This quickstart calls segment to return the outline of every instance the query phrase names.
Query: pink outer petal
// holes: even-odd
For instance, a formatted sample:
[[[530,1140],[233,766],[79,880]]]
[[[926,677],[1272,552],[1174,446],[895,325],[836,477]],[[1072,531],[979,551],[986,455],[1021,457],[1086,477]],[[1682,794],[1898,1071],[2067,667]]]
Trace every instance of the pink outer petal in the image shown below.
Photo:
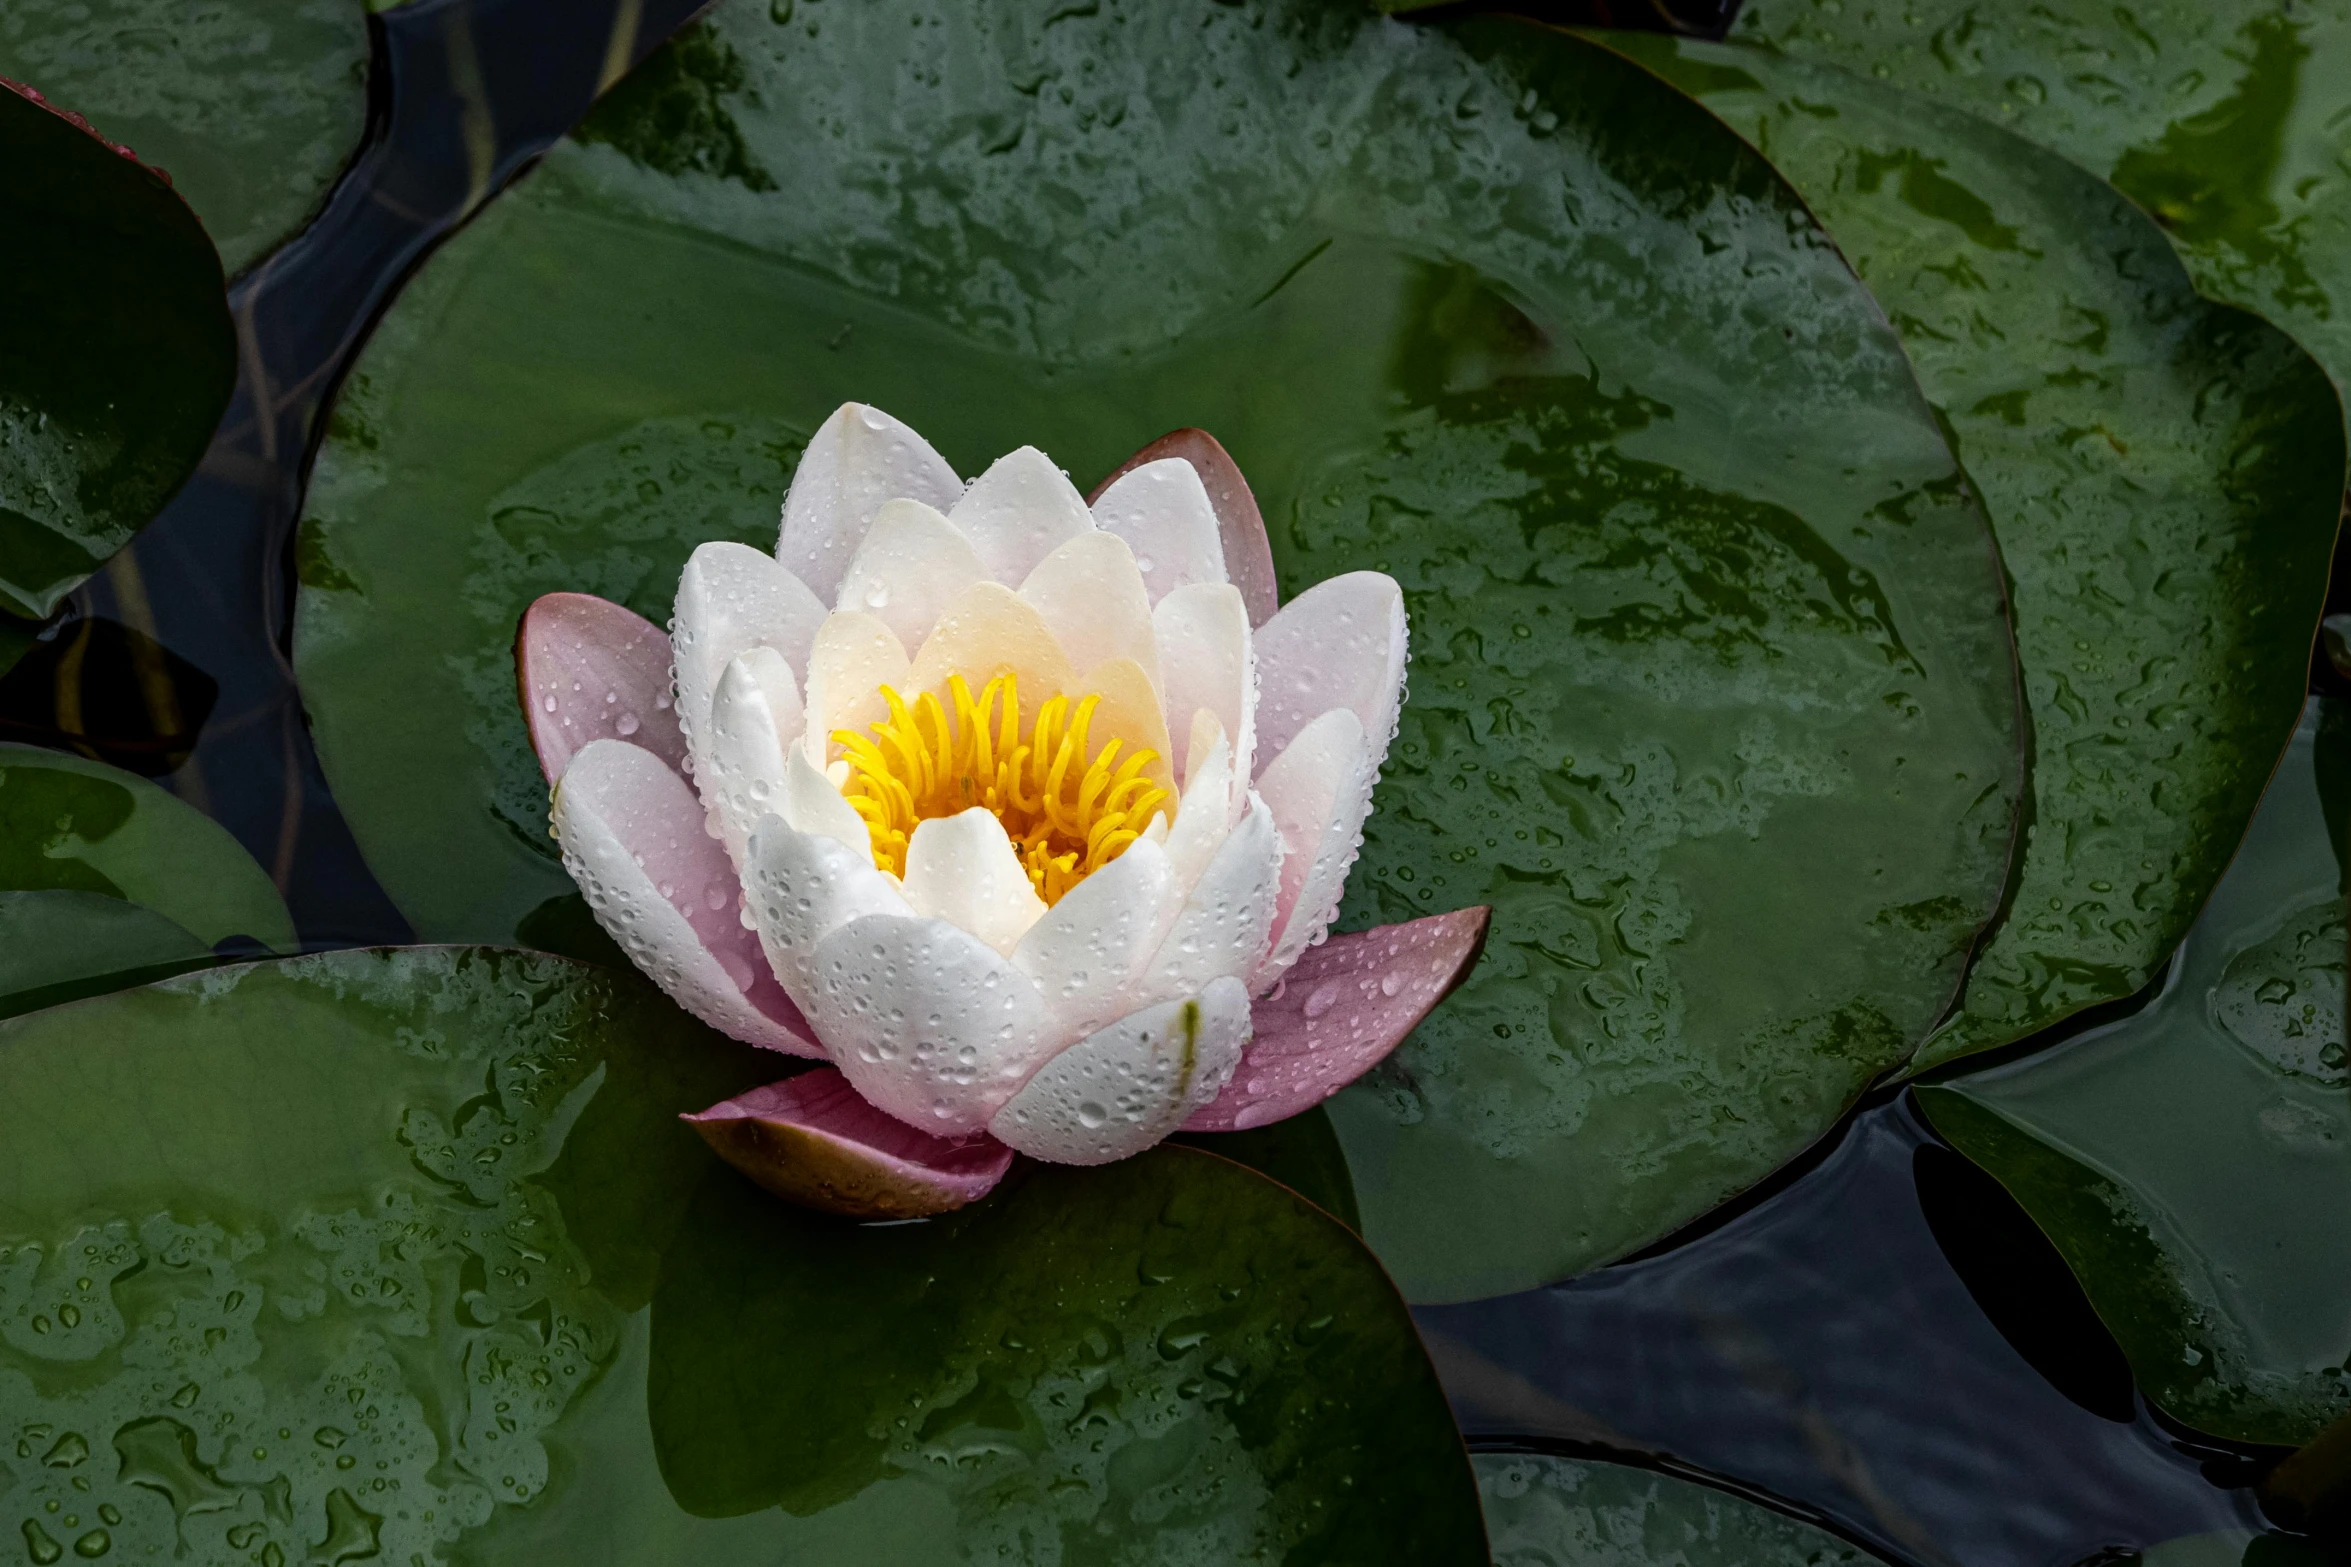
[[[560,778],[573,756],[595,739],[618,738],[650,751],[682,775],[687,746],[673,707],[670,639],[663,631],[624,607],[591,595],[563,592],[542,596],[524,612],[516,637],[517,680],[535,751],[550,785]]]
[[[719,1155],[769,1191],[807,1206],[860,1219],[907,1219],[952,1211],[988,1194],[1008,1171],[1014,1151],[986,1135],[954,1141],[932,1137],[876,1109],[861,1098],[837,1069],[821,1068],[750,1091],[697,1114],[684,1116]]]
[[[1278,586],[1263,516],[1239,467],[1213,436],[1195,427],[1176,430],[1142,448],[1096,486],[1087,499],[1089,507],[1123,475],[1149,462],[1176,457],[1189,461],[1200,476],[1218,520],[1228,580],[1241,591],[1252,627],[1264,624],[1279,608]]]
[[[1257,1001],[1252,1011],[1253,1038],[1225,1091],[1184,1123],[1186,1132],[1243,1131],[1287,1118],[1323,1101],[1376,1065],[1469,973],[1484,943],[1491,909],[1478,907],[1330,938],[1301,957],[1275,995]]]

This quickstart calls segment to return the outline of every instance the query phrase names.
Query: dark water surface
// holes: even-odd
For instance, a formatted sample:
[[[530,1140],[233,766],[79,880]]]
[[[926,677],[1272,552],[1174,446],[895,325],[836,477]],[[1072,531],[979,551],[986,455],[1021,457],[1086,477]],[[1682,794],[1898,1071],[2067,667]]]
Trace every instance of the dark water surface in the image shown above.
[[[2036,1567],[2116,1560],[2178,1536],[2261,1530],[2249,1484],[2272,1454],[2219,1447],[2165,1430],[2134,1392],[2122,1360],[2053,1251],[1999,1187],[1934,1138],[1904,1095],[1877,1095],[1799,1169],[1732,1212],[1635,1260],[1550,1288],[1417,1314],[1473,1446],[1607,1456],[1704,1478],[1821,1523],[1898,1563]],[[161,518],[90,585],[0,687],[0,732],[80,748],[154,777],[223,822],[274,875],[310,948],[403,941],[411,931],[365,867],[324,785],[289,669],[294,524],[311,454],[338,378],[393,292],[436,242],[577,120],[598,88],[691,14],[679,1],[420,0],[375,21],[369,138],[311,229],[231,287],[244,358],[236,396],[201,471]]]

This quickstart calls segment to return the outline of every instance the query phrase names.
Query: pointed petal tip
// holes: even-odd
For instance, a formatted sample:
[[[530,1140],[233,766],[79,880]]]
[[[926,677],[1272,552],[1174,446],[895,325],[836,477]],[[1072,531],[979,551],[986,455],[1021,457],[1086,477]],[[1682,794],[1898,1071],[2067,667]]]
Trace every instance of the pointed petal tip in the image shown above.
[[[661,629],[619,604],[585,593],[555,592],[537,598],[519,619],[514,646],[518,690],[536,755],[550,786],[560,779],[573,756],[595,739],[619,738],[653,752],[675,771],[687,753],[671,695],[671,640]]]
[[[896,1220],[934,1216],[963,1207],[992,1191],[1009,1169],[1014,1151],[986,1136],[951,1141],[937,1138],[897,1121],[864,1101],[836,1069],[818,1068],[682,1116],[723,1159],[767,1190],[803,1206],[859,1220]]]
[[[1273,616],[1280,605],[1278,585],[1262,513],[1239,466],[1218,440],[1205,430],[1189,427],[1172,431],[1142,448],[1103,480],[1086,498],[1090,506],[1129,472],[1148,463],[1167,458],[1183,458],[1198,472],[1218,520],[1226,578],[1242,592],[1251,625],[1261,625]]]
[[[1332,937],[1304,954],[1274,993],[1257,1001],[1252,1011],[1253,1038],[1225,1091],[1183,1124],[1188,1132],[1244,1131],[1296,1115],[1330,1097],[1382,1061],[1473,971],[1489,933],[1491,908],[1480,905],[1425,918]]]

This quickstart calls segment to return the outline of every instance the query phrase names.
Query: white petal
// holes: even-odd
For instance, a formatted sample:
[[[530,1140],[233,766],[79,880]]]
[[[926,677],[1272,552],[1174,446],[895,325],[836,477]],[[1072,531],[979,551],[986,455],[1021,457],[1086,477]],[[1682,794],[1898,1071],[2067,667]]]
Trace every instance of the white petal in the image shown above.
[[[718,828],[731,859],[740,866],[749,834],[761,817],[779,808],[786,772],[786,749],[800,734],[804,720],[798,683],[782,652],[761,646],[736,658],[725,668],[712,701],[706,751],[696,757],[695,783]]]
[[[800,832],[826,837],[840,844],[870,869],[874,864],[869,829],[835,784],[808,759],[806,747],[793,746],[788,755],[779,809],[786,823]]]
[[[1310,723],[1334,707],[1350,707],[1360,720],[1375,774],[1383,761],[1395,728],[1405,673],[1408,629],[1400,590],[1392,579],[1378,572],[1355,572],[1324,581],[1293,600],[1256,631],[1254,652],[1260,684],[1256,737],[1261,768]]]
[[[938,510],[915,500],[892,500],[881,508],[847,569],[836,602],[840,609],[870,611],[890,626],[905,648],[918,648],[957,593],[988,576],[969,542]]]
[[[1138,977],[1174,910],[1174,889],[1166,855],[1157,845],[1140,839],[1062,896],[1029,931],[1013,954],[1014,963],[1031,978],[1051,1009],[1060,1038],[1073,1038],[1088,1032],[1125,1009],[1125,988]]]
[[[738,543],[714,542],[698,546],[683,571],[674,605],[672,640],[680,717],[692,754],[698,758],[707,746],[707,724],[718,679],[731,661],[753,647],[775,647],[796,672],[805,669],[810,646],[826,614],[823,605],[795,575],[761,552]]]
[[[1269,950],[1281,892],[1284,846],[1271,809],[1261,798],[1254,798],[1241,822],[1225,837],[1199,877],[1133,993],[1140,998],[1193,994],[1216,978],[1249,979]]]
[[[894,881],[830,837],[798,831],[774,815],[755,826],[745,855],[745,895],[768,963],[798,1005],[808,1010],[819,945],[829,935],[859,917],[874,914],[907,915],[907,907]]]
[[[994,580],[1015,587],[1049,554],[1068,539],[1093,530],[1093,521],[1082,497],[1063,472],[1036,448],[1025,446],[998,459],[948,511],[949,520],[968,537]]]
[[[1039,611],[1074,668],[1082,671],[1115,659],[1131,659],[1156,681],[1161,663],[1154,633],[1152,607],[1131,552],[1123,541],[1108,533],[1088,532],[1066,541],[1045,558],[1022,582],[1019,596]]]
[[[1065,1164],[1098,1165],[1140,1153],[1165,1138],[1196,1108],[1212,1100],[1230,1078],[1249,1036],[1250,1010],[1246,989],[1237,981],[1222,978],[1193,997],[1144,1008],[1091,1035],[1048,1061],[993,1118],[989,1128],[1000,1141],[1034,1158]]]
[[[915,914],[944,919],[977,936],[1003,954],[1010,955],[1028,930],[1047,914],[1047,906],[1035,890],[999,819],[985,808],[974,807],[955,816],[927,819],[917,824],[908,846],[902,892]]]
[[[828,936],[819,948],[813,993],[805,1011],[842,1071],[868,1102],[912,1125],[942,1137],[977,1132],[1066,1036],[1049,1031],[1045,1006],[1026,977],[981,939],[942,920],[872,915],[855,921]]]
[[[1271,810],[1284,844],[1279,910],[1273,947],[1251,981],[1252,992],[1261,994],[1327,931],[1357,853],[1376,775],[1361,724],[1351,708],[1339,707],[1308,724],[1258,780],[1258,791]]]
[[[623,741],[600,738],[574,755],[554,795],[553,818],[566,869],[580,886],[596,918],[634,963],[687,1011],[735,1039],[796,1054],[822,1054],[793,1030],[798,1019],[737,914],[741,894],[734,867],[704,829],[702,808],[688,785],[653,754]]]
[[[1178,894],[1186,894],[1230,831],[1233,775],[1229,742],[1213,713],[1202,710],[1196,713],[1187,778],[1174,823],[1165,835],[1164,844]]]
[[[884,683],[906,692],[910,665],[903,646],[885,622],[868,612],[837,612],[824,619],[810,651],[804,688],[806,726],[802,749],[820,768],[827,759],[831,733],[842,728],[863,732],[868,725],[887,716],[887,708],[878,691]]]
[[[1245,781],[1252,776],[1256,726],[1257,680],[1253,659],[1253,637],[1241,593],[1230,584],[1201,584],[1179,588],[1160,601],[1153,613],[1165,710],[1171,735],[1190,734],[1195,711],[1213,711],[1234,746],[1237,777]]]
[[[950,605],[916,655],[904,693],[930,692],[946,703],[950,676],[961,674],[976,695],[993,677],[1007,672],[1017,677],[1023,725],[1032,724],[1044,702],[1071,688],[1076,675],[1042,616],[1011,589],[990,580],[970,587]]]
[[[1096,500],[1092,510],[1098,527],[1123,539],[1132,550],[1154,605],[1172,590],[1191,583],[1226,583],[1226,568],[1218,518],[1197,469],[1183,458],[1169,457],[1134,467],[1114,481]]]
[[[943,510],[953,505],[964,488],[952,469],[914,430],[876,409],[846,402],[815,433],[802,457],[784,503],[776,556],[824,600],[832,599],[859,542],[881,505],[896,498],[912,499]]]

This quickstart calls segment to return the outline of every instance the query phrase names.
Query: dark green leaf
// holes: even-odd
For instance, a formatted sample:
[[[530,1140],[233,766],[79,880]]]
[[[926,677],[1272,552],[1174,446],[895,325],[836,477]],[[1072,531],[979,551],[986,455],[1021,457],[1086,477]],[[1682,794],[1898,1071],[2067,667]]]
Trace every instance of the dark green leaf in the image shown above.
[[[1959,111],[1771,52],[1625,34],[1612,41],[1690,91],[1764,151],[1810,201],[1885,306],[1987,507],[2007,565],[2033,736],[2033,800],[2027,849],[2003,919],[1971,970],[1962,1008],[1920,1052],[1921,1067],[2019,1039],[2080,1009],[2137,992],[2182,937],[2229,860],[2298,714],[2345,482],[2339,411],[2324,373],[2280,331],[2199,297],[2155,225],[2104,184],[2058,156]]]
[[[2028,7],[1989,9],[1967,0],[1752,0],[1739,17],[1738,34],[1944,100],[2032,138],[2111,180],[2163,225],[2204,292],[2261,314],[2296,335],[2341,384],[2351,377],[2351,169],[2341,157],[2344,116],[2351,111],[2351,9],[2338,0],[2282,5],[2273,0],[2158,0],[2124,7],[2107,0],[2046,0]]]
[[[2351,1100],[2345,1058],[2345,911],[2339,861],[2330,844],[2322,788],[2337,802],[2351,796],[2351,724],[2338,707],[2314,701],[2239,855],[2182,948],[2160,994],[2135,1016],[2090,1031],[2056,1049],[1919,1091],[1936,1128],[2007,1187],[2059,1247],[2126,1354],[2141,1388],[2177,1420],[2234,1440],[2299,1445],[2351,1410],[2351,1228]]]
[[[218,258],[199,223],[165,178],[62,114],[0,84],[0,319],[9,323],[0,337],[0,612],[40,618],[149,520],[192,471],[212,436],[234,382],[236,349]],[[12,68],[0,53],[0,76]]]
[[[118,897],[91,891],[54,889],[30,891],[0,891],[0,1018],[92,995],[146,983],[217,962],[211,947],[162,914]]]
[[[1879,1567],[1877,1558],[1830,1533],[1723,1491],[1672,1476],[1605,1462],[1535,1455],[1483,1453],[1474,1460],[1496,1567],[1812,1567]]]
[[[283,951],[293,946],[296,932],[277,888],[225,828],[148,780],[93,761],[31,746],[0,744],[0,892],[66,890],[120,899],[152,909],[209,948],[236,937]]]
[[[1906,1057],[1946,1004],[2003,877],[2017,775],[2009,647],[1985,531],[1890,333],[1787,186],[1716,122],[1605,49],[1513,23],[1401,28],[1352,5],[1285,0],[1264,11],[1006,0],[939,13],[890,2],[822,13],[729,0],[437,255],[395,306],[349,380],[310,493],[295,655],[328,773],[373,868],[428,939],[504,939],[568,886],[547,840],[546,793],[514,705],[510,645],[521,609],[549,589],[594,591],[662,622],[685,555],[714,536],[767,544],[805,431],[847,398],[909,420],[964,472],[1034,442],[1088,481],[1170,427],[1204,426],[1230,446],[1264,503],[1287,590],[1362,565],[1397,575],[1414,618],[1414,686],[1345,917],[1360,924],[1488,901],[1498,910],[1484,965],[1375,1084],[1332,1103],[1369,1238],[1414,1295],[1466,1296],[1541,1282],[1642,1244],[1757,1179],[1821,1133],[1869,1079]]]
[[[35,1520],[45,1540],[132,1560],[835,1563],[977,1560],[986,1540],[1027,1529],[1062,1539],[1062,1561],[1237,1556],[1208,1546],[1221,1526],[1304,1542],[1300,1560],[1377,1560],[1349,1531],[1411,1541],[1414,1562],[1482,1562],[1472,1483],[1445,1405],[1402,1306],[1359,1243],[1327,1218],[1241,1168],[1186,1149],[1103,1173],[1032,1169],[1018,1192],[947,1229],[832,1225],[781,1207],[723,1169],[676,1114],[778,1074],[777,1059],[712,1036],[638,979],[541,955],[440,948],[334,954],[212,971],[0,1024],[0,1098],[12,1116],[0,1157],[0,1448],[34,1458],[0,1475],[9,1518]],[[717,1520],[695,1515],[757,1452],[677,1465],[675,1403],[646,1405],[649,1343],[668,1343],[654,1386],[680,1388],[668,1326],[681,1311],[706,1313],[686,1358],[799,1413],[792,1449],[858,1455],[819,1479],[831,1505]],[[891,1424],[917,1384],[935,1397],[923,1452],[902,1452]],[[959,1373],[989,1366],[1032,1381],[954,1406]],[[928,1254],[938,1288],[907,1302],[891,1260]],[[793,1270],[780,1246],[805,1243],[853,1263],[837,1275]],[[877,1336],[863,1383],[825,1345],[840,1334]],[[1016,1477],[1028,1439],[1083,1469]],[[995,1432],[996,1397],[1032,1398],[1037,1424]],[[1181,1324],[1126,1307],[1122,1287],[1197,1314]],[[823,1306],[829,1288],[843,1306],[772,1332],[761,1316]],[[1205,1515],[1175,1492],[1201,1475],[1222,1486]],[[1099,1513],[1124,1525],[1107,1549],[1075,1527]],[[682,1439],[718,1439],[731,1405]]]
[[[1026,1167],[984,1204],[924,1224],[862,1226],[781,1204],[731,1174],[710,1179],[666,1259],[653,1310],[651,1417],[663,1474],[687,1511],[721,1518],[772,1506],[808,1516],[890,1478],[936,1476],[926,1511],[950,1523],[923,1559],[1036,1560],[1054,1540],[1077,1559],[1132,1560],[1146,1539],[1201,1563],[1257,1560],[1484,1564],[1468,1461],[1403,1306],[1358,1242],[1325,1214],[1236,1165],[1192,1149],[1169,1148],[1091,1171]],[[748,1344],[790,1345],[789,1355],[746,1356]]]
[[[363,0],[205,0],[11,0],[0,20],[0,75],[31,83],[63,107],[78,111],[165,172],[216,241],[228,272],[239,273],[292,234],[318,207],[361,139],[367,106],[368,9]]]
[[[1175,1139],[1250,1167],[1303,1196],[1352,1229],[1361,1230],[1361,1220],[1345,1155],[1326,1111],[1319,1106],[1287,1119],[1247,1131],[1180,1135]]]

